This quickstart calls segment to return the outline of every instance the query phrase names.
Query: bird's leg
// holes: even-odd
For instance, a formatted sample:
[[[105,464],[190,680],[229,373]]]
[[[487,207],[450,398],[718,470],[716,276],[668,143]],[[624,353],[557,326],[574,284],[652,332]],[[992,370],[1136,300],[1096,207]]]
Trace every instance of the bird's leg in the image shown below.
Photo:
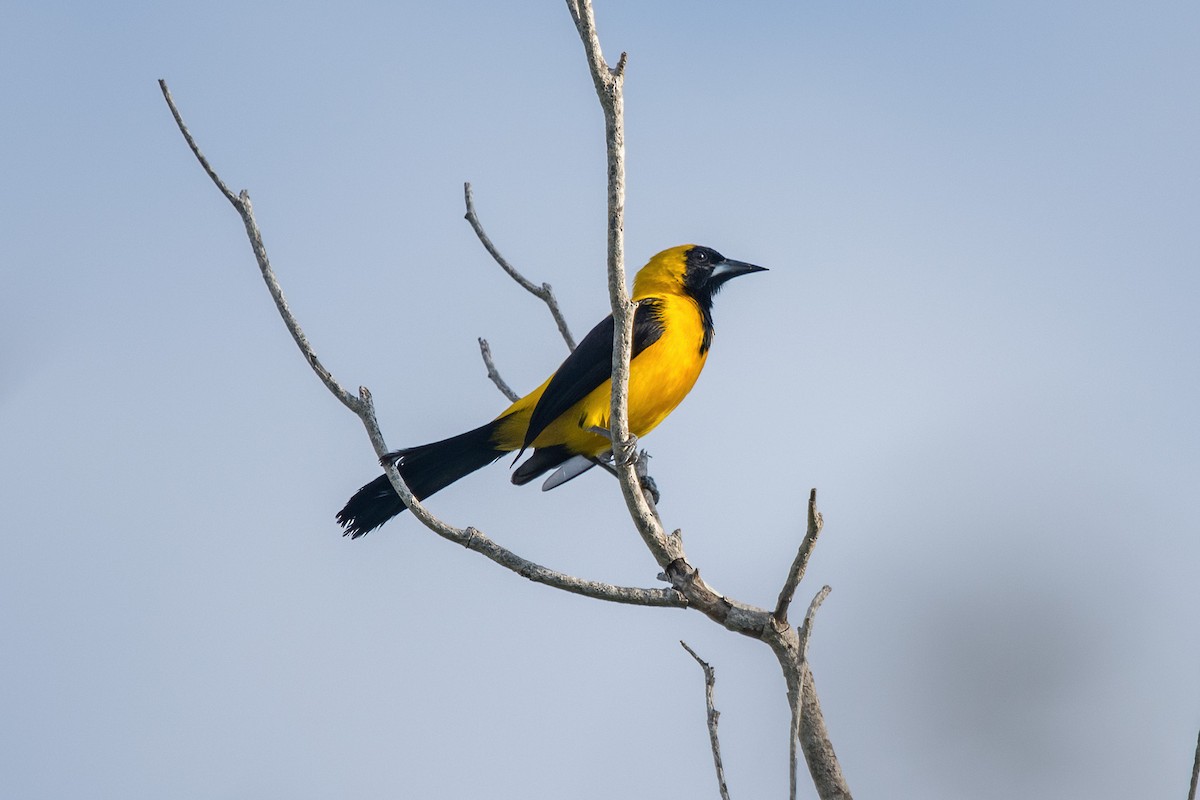
[[[615,462],[622,466],[630,464],[636,464],[638,457],[638,437],[631,432],[629,438],[622,442],[617,446],[613,446],[613,454]]]
[[[656,505],[660,501],[661,496],[655,481],[648,471],[651,454],[642,449],[638,454],[634,466],[640,485],[657,514]]]
[[[610,430],[608,428],[599,426],[589,426],[586,431],[600,436],[611,442],[612,438]]]
[[[613,447],[609,455],[618,465],[627,465],[636,462],[638,438],[636,434],[630,433],[629,438],[618,447]],[[611,443],[612,437],[609,429],[598,426],[590,426],[587,430],[606,439]]]
[[[638,437],[631,433],[630,438],[626,443],[625,457],[617,463],[633,463],[639,484],[657,517],[657,504],[661,499],[661,494],[654,479],[649,473],[649,462],[651,455],[646,451],[637,449]],[[615,471],[604,462],[613,462],[616,458],[615,448],[592,459],[615,476]],[[611,433],[608,429],[597,426],[591,426],[588,430],[611,441]]]

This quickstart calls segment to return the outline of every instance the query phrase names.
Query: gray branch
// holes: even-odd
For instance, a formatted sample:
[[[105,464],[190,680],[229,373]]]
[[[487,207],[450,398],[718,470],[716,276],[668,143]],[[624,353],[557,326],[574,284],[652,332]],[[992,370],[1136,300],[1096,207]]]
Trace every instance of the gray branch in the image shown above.
[[[693,658],[701,666],[705,679],[706,716],[710,739],[710,745],[714,760],[719,790],[722,800],[730,800],[728,789],[725,778],[717,728],[720,714],[716,709],[714,700],[715,688],[715,672],[711,665],[699,657],[693,649],[681,640],[680,644]]]
[[[490,347],[486,339],[481,337],[478,340],[483,360],[487,369],[487,376],[506,397],[512,402],[516,402],[520,397],[506,382],[499,373],[495,365],[492,355]]]
[[[1197,745],[1195,753],[1188,800],[1196,800],[1197,794],[1198,781],[1200,781],[1200,736],[1198,736]]]
[[[502,269],[525,290],[542,300],[547,306],[569,350],[574,351],[576,344],[566,320],[553,293],[552,287],[547,283],[543,283],[540,287],[527,279],[501,255],[484,230],[475,210],[471,184],[467,181],[464,185],[464,196],[466,209],[465,218],[471,226],[484,247]]]
[[[790,747],[790,783],[792,800],[796,798],[796,786],[798,777],[796,748],[797,740],[807,736],[809,740],[804,750],[814,779],[819,781],[818,772],[836,771],[836,780],[831,780],[829,789],[832,793],[838,791],[837,784],[844,784],[837,761],[827,736],[810,726],[806,729],[803,723],[806,704],[815,707],[814,714],[820,715],[819,703],[812,685],[812,678],[807,656],[812,627],[816,612],[831,591],[831,587],[825,586],[813,597],[798,636],[797,664],[801,683],[799,702],[794,702],[792,709],[792,735]],[[808,754],[821,754],[820,758]]]
[[[159,80],[159,86],[180,131],[192,152],[208,176],[240,215],[266,285],[286,326],[309,365],[326,386],[343,404],[356,413],[360,413],[361,407],[358,398],[346,390],[321,363],[291,311],[270,264],[260,230],[255,220],[249,195],[245,190],[236,196],[217,174],[202,152],[183,120],[164,80]]]
[[[784,585],[780,593],[774,613],[776,620],[784,624],[787,620],[787,612],[797,587],[805,572],[809,560],[823,526],[823,520],[816,506],[816,491],[814,487],[810,492],[807,510],[807,528]]]
[[[614,464],[625,501],[639,533],[661,567],[671,563],[677,556],[667,542],[663,527],[644,496],[635,468],[636,440],[630,435],[628,415],[628,389],[635,304],[630,300],[626,285],[624,262],[623,213],[624,209],[625,177],[623,111],[623,84],[627,55],[623,52],[616,67],[609,67],[603,56],[590,0],[567,0],[567,5],[583,45],[599,101],[604,115],[608,182],[607,205],[608,226],[607,251],[608,284],[614,324],[614,344],[612,362],[610,435],[614,456]]]

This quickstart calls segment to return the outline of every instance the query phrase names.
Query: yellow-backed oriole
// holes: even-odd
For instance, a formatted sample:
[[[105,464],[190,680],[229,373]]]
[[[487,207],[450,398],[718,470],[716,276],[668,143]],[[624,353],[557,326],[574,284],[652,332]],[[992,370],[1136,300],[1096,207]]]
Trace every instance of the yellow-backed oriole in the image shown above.
[[[393,461],[414,495],[421,500],[507,453],[533,448],[533,454],[513,472],[512,482],[520,485],[558,467],[543,488],[552,488],[584,472],[612,447],[601,431],[609,427],[614,322],[611,315],[594,327],[545,383],[518,400],[491,422],[455,437],[390,453],[387,458]],[[704,366],[713,335],[711,308],[714,294],[731,278],[766,269],[726,258],[707,246],[681,245],[656,254],[635,276],[632,299],[638,302],[634,319],[628,402],[630,432],[640,437],[654,429],[688,395]],[[406,508],[384,474],[360,489],[336,516],[348,536],[358,537],[378,527]]]

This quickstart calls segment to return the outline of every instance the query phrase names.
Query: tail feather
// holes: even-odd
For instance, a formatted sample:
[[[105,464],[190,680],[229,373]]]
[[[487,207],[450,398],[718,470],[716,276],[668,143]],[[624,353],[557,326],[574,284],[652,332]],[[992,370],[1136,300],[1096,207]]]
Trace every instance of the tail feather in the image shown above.
[[[515,485],[523,485],[531,481],[539,476],[571,459],[574,455],[565,445],[553,445],[548,447],[539,448],[534,451],[533,455],[514,471],[511,480]]]
[[[493,462],[506,452],[495,447],[491,440],[494,422],[442,441],[393,452],[388,455],[417,499],[424,499],[474,471]],[[381,475],[356,492],[337,515],[337,521],[344,529],[344,534],[357,538],[377,528],[407,508],[392,487],[386,475]]]

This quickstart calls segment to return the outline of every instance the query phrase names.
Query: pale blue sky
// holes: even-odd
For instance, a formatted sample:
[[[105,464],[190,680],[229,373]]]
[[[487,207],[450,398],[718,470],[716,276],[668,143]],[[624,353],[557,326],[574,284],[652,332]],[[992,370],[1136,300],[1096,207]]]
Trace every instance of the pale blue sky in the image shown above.
[[[185,149],[155,84],[166,77],[194,133],[229,185],[250,190],[278,274],[319,355],[345,384],[372,388],[389,442],[397,447],[454,434],[492,417],[505,403],[485,379],[475,339],[485,335],[511,384],[532,388],[565,354],[546,313],[493,266],[461,218],[464,180],[495,243],[534,280],[553,283],[578,336],[605,313],[602,121],[570,17],[561,3],[101,3],[16,1],[0,9],[0,159],[0,498],[0,789],[19,798],[463,798],[714,796],[699,669],[676,643],[682,637],[715,666],[727,774],[734,797],[781,797],[787,788],[784,686],[767,648],[720,631],[698,614],[604,606],[530,584],[400,518],[362,541],[342,540],[332,514],[377,469],[361,427],[316,382],[273,311],[237,218]],[[831,583],[811,651],[833,739],[856,796],[907,798],[1184,797],[1200,718],[1200,547],[1195,500],[1200,483],[1200,196],[1200,9],[1193,3],[600,3],[596,12],[607,54],[628,50],[629,270],[665,247],[693,240],[770,268],[718,296],[714,352],[693,396],[648,440],[668,526],[683,528],[692,560],[716,588],[748,603],[771,604],[795,550],[808,488],[816,485],[827,525],[801,596]],[[551,567],[611,582],[652,586],[657,569],[626,521],[614,481],[592,474],[550,494],[510,486],[500,463],[432,498],[430,508]]]

